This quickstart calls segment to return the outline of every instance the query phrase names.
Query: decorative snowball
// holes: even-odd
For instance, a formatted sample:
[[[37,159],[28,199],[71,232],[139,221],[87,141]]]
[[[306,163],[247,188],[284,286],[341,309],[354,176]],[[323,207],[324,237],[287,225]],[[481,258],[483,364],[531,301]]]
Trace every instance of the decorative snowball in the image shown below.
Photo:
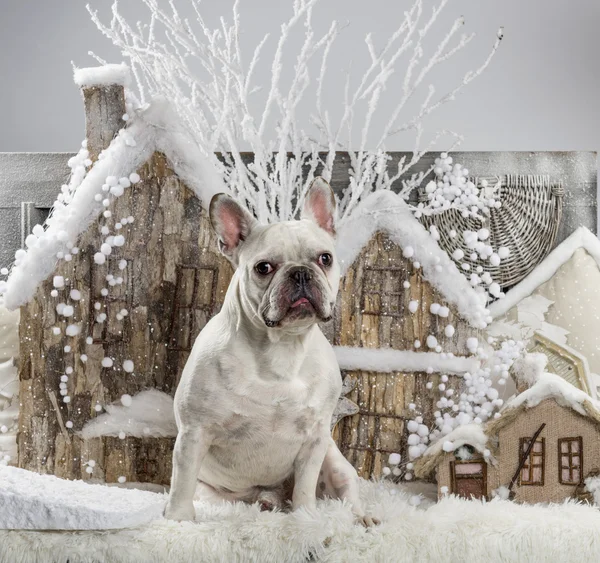
[[[436,337],[432,335],[429,335],[427,338],[426,342],[428,347],[430,348],[434,348],[438,345]]]
[[[107,210],[103,212],[103,216],[106,218],[110,218],[112,215],[111,211]]]
[[[90,474],[93,473],[93,467],[92,467],[88,465],[85,470],[86,472],[86,473]]]
[[[120,270],[124,270],[127,266],[127,262],[125,259],[121,259],[118,265],[118,266]]]
[[[492,253],[489,259],[491,265],[495,266],[499,266],[501,262],[500,256],[498,254],[494,253]]]
[[[95,411],[98,412],[102,411],[102,406],[100,404],[96,404],[94,407]]]
[[[116,235],[113,240],[113,245],[117,247],[122,247],[125,243],[125,239],[123,235]]]
[[[478,345],[478,339],[474,337],[469,337],[466,343],[467,347],[471,353],[475,353],[477,349]]]
[[[132,402],[132,397],[128,394],[123,394],[120,399],[123,406],[127,407],[131,406]]]
[[[124,191],[124,187],[122,185],[118,185],[110,188],[110,193],[116,197],[119,197],[123,195]]]
[[[119,183],[123,188],[127,188],[131,186],[131,182],[127,177],[123,177],[119,179]]]
[[[391,471],[389,467],[388,468],[387,466],[382,468],[382,473],[387,476],[388,475],[390,475]]]
[[[406,258],[411,258],[413,255],[414,257],[414,250],[411,246],[407,246],[403,248],[403,256]]]
[[[421,437],[424,437],[429,436],[430,432],[429,433],[429,429],[426,425],[422,424],[418,426],[417,434]]]
[[[62,313],[58,313],[65,317],[70,317],[73,315],[74,311],[73,306],[69,305],[65,305],[62,309]]]
[[[113,365],[113,360],[109,357],[104,357],[101,363],[103,367],[108,368],[112,367]]]
[[[452,452],[454,449],[454,443],[450,441],[445,441],[442,447],[443,451],[448,452]]]
[[[440,306],[437,315],[443,318],[447,318],[449,314],[449,308],[444,306]]]
[[[419,424],[419,423],[413,420],[410,420],[407,424],[407,428],[409,432],[414,433],[418,430]]]
[[[94,254],[94,262],[99,265],[105,264],[106,258],[105,254],[104,254],[100,252]]]
[[[405,289],[409,289],[410,287],[410,282],[406,281],[403,282],[403,286]]]
[[[418,435],[416,434],[411,434],[408,436],[407,443],[410,446],[416,445],[420,443],[420,439]]]
[[[126,437],[126,435],[124,431],[120,431],[118,437],[122,440],[124,440]]]
[[[101,295],[105,297],[108,295],[108,289],[106,288],[102,288],[101,291]]]
[[[392,474],[395,476],[400,476],[401,474],[401,469],[398,467],[394,467],[396,468],[392,469]]]
[[[135,173],[130,174],[129,179],[132,184],[135,184],[139,182],[140,181],[140,177],[137,173],[133,172]]]
[[[411,313],[415,313],[417,311],[418,307],[418,302],[417,300],[413,300],[409,302],[408,308]]]
[[[401,459],[401,455],[398,453],[393,453],[389,455],[388,462],[391,465],[397,465],[400,463]]]
[[[71,400],[70,396],[66,396],[62,398],[64,403],[69,403]]]
[[[454,326],[450,324],[446,326],[444,330],[445,335],[450,338],[454,335],[455,331],[455,328],[453,327]]]
[[[67,422],[66,420],[65,426],[70,429],[71,428],[73,427],[73,422],[69,420]]]
[[[490,234],[489,230],[485,228],[483,228],[479,230],[477,234],[479,240],[483,240],[481,241],[488,239],[488,238]]]
[[[79,334],[82,328],[78,325],[72,324],[67,327],[67,328],[65,332],[67,336],[75,336]]]
[[[81,293],[80,291],[76,289],[72,289],[70,292],[70,296],[72,300],[77,301],[79,301],[81,298]]]
[[[0,428],[0,432],[3,433],[9,432],[8,431],[8,427],[6,425],[2,425]]]
[[[87,336],[89,337],[86,337],[86,344],[91,345],[93,342],[93,338],[91,336]]]
[[[462,249],[458,248],[453,252],[452,256],[454,260],[459,261],[463,259],[464,257],[464,252]]]
[[[112,249],[110,245],[106,243],[103,243],[101,246],[101,253],[105,255],[110,255],[112,251]]]
[[[54,276],[53,279],[53,286],[58,289],[63,288],[65,284],[63,276]]]
[[[126,372],[130,373],[134,371],[134,365],[133,361],[129,360],[125,360],[123,363],[123,370]]]
[[[415,340],[414,343],[414,347],[418,349],[419,348],[421,347],[421,343],[420,340]]]
[[[498,283],[494,282],[490,284],[489,289],[490,294],[495,297],[499,297],[501,293],[501,289]]]
[[[437,303],[432,303],[430,307],[430,312],[435,315],[437,315],[440,309],[440,305]]]
[[[60,328],[55,326],[55,327],[52,328],[52,331],[54,335],[58,335],[61,334],[61,330]]]
[[[8,275],[9,271],[6,267],[0,269],[0,274],[5,276]]]
[[[118,480],[119,484],[120,482],[121,484],[126,482],[126,477],[124,476],[119,476],[117,480]]]
[[[418,495],[413,495],[409,500],[409,504],[412,506],[419,506],[421,503],[421,497]]]
[[[82,363],[86,363],[88,359],[88,356],[85,354],[81,354],[80,357],[80,359]]]
[[[502,259],[508,258],[508,257],[510,254],[510,249],[507,247],[499,247],[497,252],[499,257]]]
[[[440,489],[441,494],[445,494],[444,495],[448,493],[449,489],[447,486],[442,486]]]
[[[457,235],[457,234],[456,230],[452,229],[451,231],[450,229],[449,235],[451,238],[455,238]]]
[[[416,261],[412,263],[414,264],[413,265],[415,269],[419,269],[421,266],[420,262]]]

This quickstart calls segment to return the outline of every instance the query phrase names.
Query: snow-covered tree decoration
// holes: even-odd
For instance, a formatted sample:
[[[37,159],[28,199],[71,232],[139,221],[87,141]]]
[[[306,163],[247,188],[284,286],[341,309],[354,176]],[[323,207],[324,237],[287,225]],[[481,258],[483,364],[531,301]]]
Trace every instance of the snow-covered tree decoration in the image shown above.
[[[454,146],[461,136],[443,129],[425,134],[425,120],[451,100],[487,68],[502,38],[501,28],[490,52],[479,67],[466,73],[455,85],[439,91],[430,81],[433,69],[450,60],[473,40],[474,34],[459,34],[465,23],[461,16],[454,21],[431,52],[425,47],[426,39],[439,33],[435,24],[449,0],[442,0],[430,10],[417,0],[405,11],[398,29],[378,48],[369,34],[364,40],[371,60],[355,87],[349,74],[344,87],[341,116],[336,120],[333,109],[324,107],[322,92],[326,86],[328,58],[341,28],[334,20],[324,34],[316,33],[313,23],[317,0],[294,0],[290,18],[282,24],[273,50],[267,34],[248,58],[239,43],[241,26],[238,2],[234,3],[231,23],[222,19],[220,27],[212,29],[203,19],[201,0],[190,0],[196,15],[195,22],[182,18],[173,0],[166,10],[155,0],[142,0],[149,13],[148,22],[131,26],[119,11],[118,1],[113,2],[111,23],[104,24],[97,12],[89,8],[93,21],[130,61],[141,105],[158,95],[171,101],[194,140],[221,171],[230,189],[265,223],[297,217],[306,190],[317,171],[330,180],[336,151],[347,151],[350,156],[350,186],[339,199],[340,222],[347,218],[361,199],[376,189],[388,189],[408,173],[424,154],[442,142]],[[403,158],[393,169],[389,166],[388,142],[402,132],[414,132],[414,147],[411,158]],[[383,130],[375,134],[372,126],[384,95],[394,100]],[[264,90],[254,83],[254,74],[262,59],[270,61],[271,82]],[[425,170],[402,181],[401,194],[405,197],[428,176]],[[312,106],[312,124],[299,122],[297,112],[300,103]],[[245,163],[241,154],[243,147],[255,153],[252,163]],[[403,76],[400,89],[388,87],[393,76]],[[304,30],[301,46],[294,50],[292,38]],[[268,130],[275,123],[275,138],[268,138]],[[224,162],[217,160],[213,152],[222,152]],[[291,71],[292,79],[285,84],[286,71]]]

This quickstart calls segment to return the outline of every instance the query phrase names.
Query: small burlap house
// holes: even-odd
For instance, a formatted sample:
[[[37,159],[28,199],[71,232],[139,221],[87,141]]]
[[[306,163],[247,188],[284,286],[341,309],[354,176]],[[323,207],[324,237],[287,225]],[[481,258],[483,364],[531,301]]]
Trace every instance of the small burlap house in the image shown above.
[[[18,467],[71,479],[95,478],[115,483],[120,476],[128,480],[169,484],[174,438],[155,433],[148,422],[137,435],[114,433],[85,439],[78,433],[110,403],[121,400],[127,405],[128,398],[147,388],[173,395],[195,338],[207,321],[219,310],[232,274],[231,266],[220,253],[205,210],[214,186],[202,185],[207,175],[197,168],[202,161],[162,107],[152,106],[127,123],[124,86],[127,70],[125,66],[111,65],[98,69],[83,69],[74,76],[82,89],[86,113],[86,149],[74,158],[72,182],[79,176],[81,181],[74,186],[64,186],[44,231],[40,226],[28,240],[28,250],[16,258],[3,298],[10,309],[21,306],[19,375],[20,381],[20,418],[18,436]],[[147,416],[171,418],[173,413],[155,412]]]
[[[436,472],[439,498],[448,493],[469,498],[491,498],[497,495],[508,496],[518,502],[536,503],[541,502],[561,502],[570,497],[578,497],[587,477],[597,475],[600,468],[600,407],[584,392],[576,388],[557,375],[544,373],[533,386],[518,395],[506,405],[498,418],[485,425],[471,425],[460,427],[431,446],[416,465],[416,474],[422,478]]]
[[[416,415],[409,407],[412,403],[424,418],[425,424],[433,426],[436,396],[425,388],[427,381],[436,381],[440,374],[463,374],[476,368],[476,363],[467,347],[467,338],[477,336],[488,318],[484,302],[427,230],[415,218],[402,198],[389,191],[381,191],[368,197],[338,232],[338,254],[342,267],[342,281],[330,337],[335,346],[339,363],[351,389],[345,397],[358,405],[354,414],[340,419],[333,433],[341,450],[363,477],[379,476],[390,453],[399,453],[408,460],[405,423]]]

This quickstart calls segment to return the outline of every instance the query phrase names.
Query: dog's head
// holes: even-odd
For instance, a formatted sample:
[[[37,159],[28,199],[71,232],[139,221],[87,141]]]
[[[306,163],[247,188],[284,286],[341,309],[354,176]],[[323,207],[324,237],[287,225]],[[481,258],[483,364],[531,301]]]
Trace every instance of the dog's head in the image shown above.
[[[252,215],[232,198],[224,194],[214,195],[210,207],[210,219],[219,239],[220,250],[237,270],[244,309],[257,320],[270,328],[301,330],[331,317],[339,285],[340,269],[336,258],[334,237],[335,197],[328,183],[320,177],[313,181],[306,195],[301,220],[286,221],[269,225],[260,225]]]

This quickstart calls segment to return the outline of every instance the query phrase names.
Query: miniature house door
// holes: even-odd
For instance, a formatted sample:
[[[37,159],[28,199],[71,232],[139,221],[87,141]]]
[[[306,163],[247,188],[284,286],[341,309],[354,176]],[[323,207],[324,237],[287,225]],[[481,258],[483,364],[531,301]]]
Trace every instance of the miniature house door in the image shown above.
[[[486,472],[487,466],[483,460],[457,461],[451,462],[452,493],[463,498],[475,498],[477,499],[484,498],[486,494],[487,484],[486,480],[487,476]]]

